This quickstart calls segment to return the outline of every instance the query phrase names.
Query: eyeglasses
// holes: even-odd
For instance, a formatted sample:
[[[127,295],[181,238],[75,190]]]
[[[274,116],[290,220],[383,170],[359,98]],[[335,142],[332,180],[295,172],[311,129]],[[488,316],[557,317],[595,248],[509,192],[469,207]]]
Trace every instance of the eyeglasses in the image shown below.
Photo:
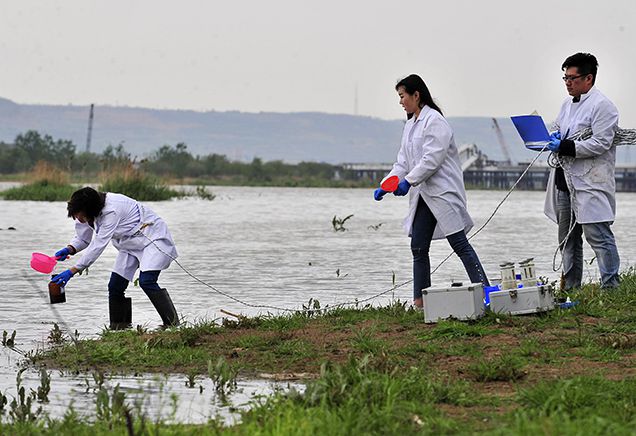
[[[582,75],[572,76],[563,76],[562,78],[564,82],[568,82],[569,81],[571,82],[575,80],[576,79],[587,76],[587,74],[580,74]]]

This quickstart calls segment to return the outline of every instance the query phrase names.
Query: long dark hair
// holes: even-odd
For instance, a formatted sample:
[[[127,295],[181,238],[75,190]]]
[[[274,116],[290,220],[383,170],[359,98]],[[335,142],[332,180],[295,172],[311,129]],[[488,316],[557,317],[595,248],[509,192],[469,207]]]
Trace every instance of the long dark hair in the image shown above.
[[[89,220],[94,220],[101,212],[105,204],[106,193],[99,192],[90,187],[84,187],[74,192],[67,204],[68,217],[73,218],[80,212],[84,213]]]
[[[437,111],[443,116],[442,110],[438,106],[433,100],[430,91],[421,77],[415,74],[411,74],[398,82],[395,87],[396,91],[402,86],[407,94],[414,95],[416,91],[419,92],[420,100],[419,105],[421,109],[425,105],[427,105],[431,108]],[[409,119],[413,116],[412,112],[411,114],[407,114],[407,118]]]

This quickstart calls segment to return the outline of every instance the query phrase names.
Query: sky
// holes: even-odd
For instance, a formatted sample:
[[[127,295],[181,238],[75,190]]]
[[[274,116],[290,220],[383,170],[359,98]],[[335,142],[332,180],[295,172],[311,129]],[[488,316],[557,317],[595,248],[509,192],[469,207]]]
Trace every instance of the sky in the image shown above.
[[[288,0],[245,1],[85,0],[0,0],[0,97],[27,104],[111,105],[177,109],[255,112],[319,112],[362,115],[388,119],[404,117],[393,86],[401,78],[412,73],[420,74],[447,116],[510,116],[538,111],[548,122],[554,119],[566,94],[560,67],[566,57],[580,51],[595,53],[600,63],[596,86],[618,106],[621,116],[620,127],[636,128],[636,4],[633,0],[517,1],[508,0],[408,1]]]

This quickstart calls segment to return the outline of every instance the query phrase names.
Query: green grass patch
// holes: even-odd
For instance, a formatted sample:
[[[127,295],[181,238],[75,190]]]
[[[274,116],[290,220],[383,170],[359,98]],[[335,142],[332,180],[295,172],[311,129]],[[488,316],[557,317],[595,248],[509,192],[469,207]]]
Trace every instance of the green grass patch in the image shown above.
[[[262,316],[257,318],[258,322],[255,326],[258,326],[260,329],[269,330],[280,332],[284,332],[303,328],[310,321],[311,317],[301,313],[296,313],[292,314],[288,314],[280,316]]]
[[[577,377],[556,382],[543,382],[534,387],[520,390],[518,400],[521,407],[514,414],[509,428],[517,434],[531,434],[534,429],[544,434],[568,434],[603,435],[607,434],[626,435],[633,434],[636,427],[636,379],[630,378],[619,381],[608,380],[598,377]]]
[[[297,359],[307,359],[312,358],[316,356],[316,352],[314,350],[312,345],[306,341],[301,339],[294,339],[292,340],[284,341],[273,351],[279,356],[288,356]]]
[[[422,368],[413,367],[401,373],[395,369],[390,371],[379,371],[374,368],[370,359],[364,358],[359,360],[351,360],[343,365],[324,365],[319,379],[308,383],[305,394],[279,395],[245,413],[240,424],[234,430],[242,434],[335,434],[339,435],[362,434],[413,434],[424,430],[436,433],[455,432],[463,428],[462,423],[446,417],[436,405],[442,404],[468,406],[475,403],[478,397],[467,382],[455,382],[445,379],[432,379]]]
[[[264,336],[260,334],[254,333],[256,334],[245,335],[238,338],[234,343],[238,347],[250,349],[263,350],[270,350],[274,347],[281,343],[282,339],[280,336]]]
[[[27,183],[21,186],[2,191],[0,194],[5,200],[28,201],[67,201],[75,189],[69,182],[69,174],[46,162],[39,162],[30,173],[25,176]]]
[[[26,201],[67,201],[71,195],[77,188],[71,185],[59,185],[51,183],[47,181],[39,181],[37,182],[28,184],[2,191],[0,194],[5,200]]]
[[[454,339],[472,337],[480,337],[500,333],[503,331],[497,328],[493,328],[485,324],[477,322],[463,322],[451,320],[447,320],[438,322],[431,331],[427,332],[419,337],[421,340],[442,339]]]
[[[124,169],[108,173],[100,189],[105,192],[111,192],[123,194],[139,201],[158,201],[167,200],[176,197],[183,197],[184,194],[171,189],[157,178],[139,171],[131,169]]]
[[[368,329],[362,328],[354,332],[354,335],[350,342],[353,348],[365,354],[379,354],[385,352],[388,348],[386,343],[384,340],[377,338],[377,329]]]
[[[524,368],[526,364],[525,360],[519,356],[511,354],[503,354],[503,355],[488,359],[481,359],[473,364],[469,365],[468,369],[476,381],[482,382],[501,381],[515,381],[525,377]]]

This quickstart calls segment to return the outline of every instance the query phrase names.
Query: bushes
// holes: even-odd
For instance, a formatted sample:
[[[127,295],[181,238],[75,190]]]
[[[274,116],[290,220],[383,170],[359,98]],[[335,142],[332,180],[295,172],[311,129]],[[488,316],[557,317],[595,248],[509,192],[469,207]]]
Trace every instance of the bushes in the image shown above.
[[[106,192],[111,192],[120,193],[140,201],[158,201],[167,200],[173,197],[182,197],[184,194],[171,189],[155,178],[129,166],[125,166],[106,174],[100,190]]]
[[[75,189],[69,182],[69,177],[67,173],[58,169],[52,165],[40,160],[36,165],[28,177],[29,183],[22,186],[3,191],[0,195],[7,200],[22,200],[45,201],[67,201]]]
[[[22,186],[3,191],[0,195],[6,200],[57,201],[68,201],[72,194],[77,188],[69,183],[69,174],[45,162],[39,162],[28,176],[29,182]],[[103,183],[100,187],[100,191],[121,193],[139,201],[159,201],[184,196],[181,192],[174,191],[155,178],[135,169],[130,164],[111,169],[111,170],[103,176]],[[213,194],[206,193],[208,199],[213,199]],[[200,197],[202,192],[197,191]]]

